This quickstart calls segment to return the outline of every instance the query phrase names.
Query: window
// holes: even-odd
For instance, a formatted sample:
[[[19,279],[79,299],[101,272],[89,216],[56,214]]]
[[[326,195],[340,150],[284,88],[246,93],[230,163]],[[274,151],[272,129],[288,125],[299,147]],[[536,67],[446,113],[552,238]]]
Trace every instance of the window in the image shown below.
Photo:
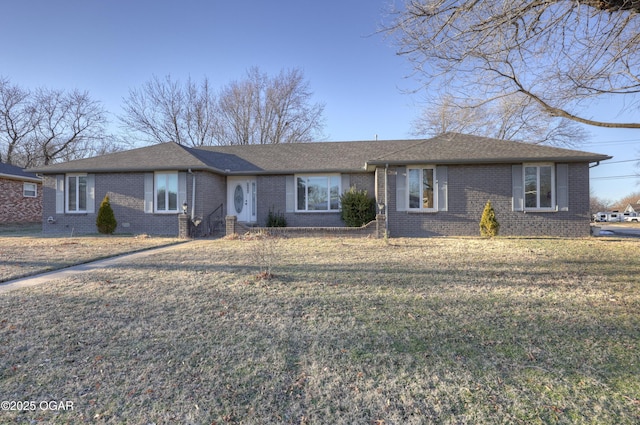
[[[155,192],[154,197],[156,201],[155,206],[155,211],[158,212],[172,212],[170,213],[178,212],[178,172],[174,172],[170,173],[155,173]]]
[[[297,201],[296,206],[296,211],[339,211],[340,207],[341,179],[339,175],[319,176],[296,176],[296,187],[297,191],[296,196]]]
[[[410,168],[407,170],[408,186],[408,200],[409,210],[435,211],[436,209],[434,183],[435,171],[433,167],[422,167],[420,168]]]
[[[37,184],[24,182],[23,185],[23,196],[26,197],[36,197],[37,195]]]
[[[67,202],[67,212],[73,213],[78,212],[87,212],[87,175],[67,175],[67,190],[66,196]]]
[[[526,209],[544,209],[549,210],[554,208],[555,204],[555,183],[554,168],[551,164],[537,165],[524,165],[524,200]]]

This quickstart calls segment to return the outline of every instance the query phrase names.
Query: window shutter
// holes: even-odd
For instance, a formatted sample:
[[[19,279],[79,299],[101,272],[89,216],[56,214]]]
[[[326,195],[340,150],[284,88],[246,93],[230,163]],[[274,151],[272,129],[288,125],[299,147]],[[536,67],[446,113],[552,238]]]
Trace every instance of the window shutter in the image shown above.
[[[568,164],[556,164],[556,186],[557,184],[556,193],[557,207],[558,211],[569,211],[569,201],[568,172]]]
[[[87,213],[95,213],[95,174],[89,174],[86,176],[87,192]]]
[[[153,204],[154,192],[154,173],[144,173],[144,213],[153,213],[153,208],[154,202]]]
[[[512,207],[513,211],[524,211],[524,197],[523,174],[523,169],[521,164],[516,165],[512,165]]]
[[[187,172],[179,172],[178,175],[178,210],[182,212],[182,207],[183,203],[187,201]]]
[[[396,211],[405,211],[407,210],[406,173],[406,167],[396,167]]]
[[[56,214],[63,214],[65,211],[65,186],[64,188],[65,180],[65,175],[55,175],[56,181]]]
[[[436,166],[436,183],[438,192],[437,207],[438,211],[448,211],[448,166]]]
[[[286,191],[286,212],[295,212],[295,177],[292,175],[287,175],[285,183]]]
[[[341,177],[341,189],[342,193],[343,193],[347,192],[350,188],[350,175],[346,174],[342,174]]]

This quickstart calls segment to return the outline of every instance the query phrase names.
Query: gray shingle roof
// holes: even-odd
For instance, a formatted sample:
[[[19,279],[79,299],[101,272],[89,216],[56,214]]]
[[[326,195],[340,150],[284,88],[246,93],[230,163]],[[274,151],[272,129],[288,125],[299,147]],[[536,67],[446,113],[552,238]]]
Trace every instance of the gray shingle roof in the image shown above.
[[[74,172],[115,172],[171,170],[193,168],[208,168],[207,164],[203,163],[193,156],[188,149],[172,142],[149,146],[83,159],[33,168],[28,171],[41,173]]]
[[[38,182],[41,180],[38,176],[33,173],[27,172],[20,167],[0,162],[0,177],[10,178],[11,179],[27,181],[34,182]]]
[[[85,159],[35,168],[28,171],[44,173],[73,172],[109,172],[178,170],[207,170],[227,174],[273,174],[311,172],[357,172],[376,165],[431,164],[505,163],[543,161],[582,162],[592,162],[610,159],[610,156],[574,150],[507,141],[453,133],[447,133],[430,139],[373,141],[333,142],[269,145],[248,145],[190,148],[171,143],[167,143]]]
[[[392,164],[409,164],[426,163],[445,164],[502,163],[544,161],[583,162],[592,162],[610,159],[610,156],[581,151],[527,143],[502,140],[456,133],[446,133],[430,139],[414,141],[413,145],[404,149],[386,152],[377,158],[367,161],[371,165],[388,163]]]

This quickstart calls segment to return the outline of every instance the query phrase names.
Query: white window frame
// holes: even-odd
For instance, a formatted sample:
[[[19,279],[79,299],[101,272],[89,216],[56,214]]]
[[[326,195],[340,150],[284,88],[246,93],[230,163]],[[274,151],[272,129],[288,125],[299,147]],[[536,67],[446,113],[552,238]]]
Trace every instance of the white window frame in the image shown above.
[[[523,188],[523,200],[524,210],[533,212],[538,211],[556,211],[556,177],[555,175],[556,171],[553,163],[524,163],[522,168]],[[541,167],[546,167],[550,169],[551,173],[551,180],[550,184],[551,188],[550,193],[550,206],[540,207],[541,202],[540,171]],[[536,207],[527,206],[527,182],[526,178],[527,174],[527,168],[536,168]]]
[[[35,183],[27,182],[23,182],[23,197],[34,198],[38,196],[37,184]]]
[[[426,212],[438,212],[438,192],[437,181],[436,166],[432,165],[421,165],[419,166],[411,166],[406,168],[406,205],[407,211]],[[419,202],[420,208],[411,207],[411,187],[410,180],[411,170],[420,170],[420,182],[422,182],[424,178],[424,169],[432,170],[433,188],[433,206],[428,208],[423,208],[424,202],[422,189],[420,192]]]
[[[295,212],[316,213],[326,213],[328,212],[333,213],[341,211],[340,199],[339,198],[342,193],[342,183],[341,174],[297,174],[294,176],[295,196]],[[309,209],[309,200],[308,191],[309,187],[308,182],[309,178],[325,178],[327,182],[327,209]],[[338,184],[338,205],[337,209],[331,207],[331,179],[336,177]],[[307,179],[307,184],[305,186],[305,209],[299,208],[299,190],[298,179]]]
[[[178,174],[178,171],[167,171],[163,172],[158,172],[154,173],[154,184],[153,203],[154,213],[163,214],[173,214],[181,212],[181,206],[179,200],[179,194],[180,186]],[[165,179],[165,183],[168,188],[169,182],[169,176],[175,176],[175,183],[176,205],[175,209],[169,209],[169,196],[170,190],[165,191],[165,204],[166,208],[162,209],[158,209],[158,179],[163,175]]]
[[[84,173],[65,174],[65,212],[72,214],[86,214],[88,211],[88,206],[90,201],[89,196],[88,178],[88,174]],[[85,209],[79,209],[80,201],[80,183],[79,177],[85,177],[85,189],[84,193],[85,199]],[[70,179],[75,177],[75,199],[74,199],[76,207],[74,210],[70,209],[70,195],[69,191],[71,187]]]

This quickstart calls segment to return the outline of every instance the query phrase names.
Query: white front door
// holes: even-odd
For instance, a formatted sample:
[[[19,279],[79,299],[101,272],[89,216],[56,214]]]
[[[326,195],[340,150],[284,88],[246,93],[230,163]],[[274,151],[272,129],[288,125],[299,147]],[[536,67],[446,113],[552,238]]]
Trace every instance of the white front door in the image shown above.
[[[228,204],[227,211],[228,215],[236,215],[238,222],[243,222],[252,223],[257,221],[257,217],[256,210],[257,206],[256,199],[256,179],[252,177],[228,177],[227,184]]]

